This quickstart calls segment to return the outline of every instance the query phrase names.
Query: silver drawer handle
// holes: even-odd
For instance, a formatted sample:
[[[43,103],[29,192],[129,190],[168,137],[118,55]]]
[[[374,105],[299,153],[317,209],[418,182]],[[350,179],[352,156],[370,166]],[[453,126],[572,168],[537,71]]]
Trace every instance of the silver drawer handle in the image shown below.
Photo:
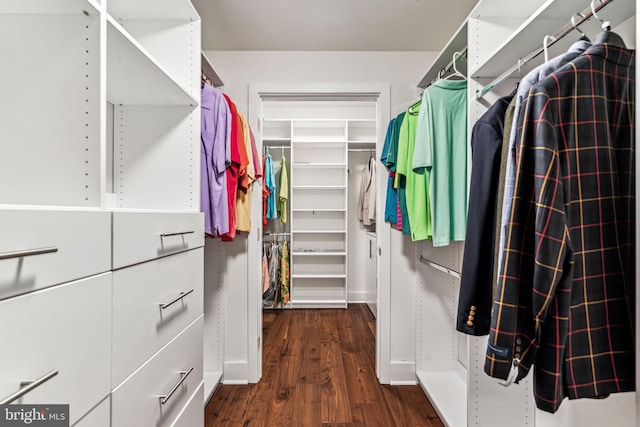
[[[192,230],[190,231],[177,232],[169,233],[163,233],[159,236],[163,237],[166,237],[182,235],[191,234],[195,233],[196,232]]]
[[[170,301],[170,302],[162,304],[159,304],[161,309],[165,309],[169,307],[175,303],[179,301],[191,293],[194,292],[194,288],[190,290],[185,292],[181,292],[179,296]]]
[[[190,373],[193,371],[194,367],[191,367],[188,371],[184,372],[180,372],[181,376],[181,378],[179,381],[167,395],[163,395],[159,396],[160,400],[162,404],[166,404],[175,392],[182,384]]]
[[[58,247],[46,247],[44,248],[39,248],[35,249],[23,250],[11,252],[0,253],[0,260],[10,259],[38,255],[43,254],[54,253],[58,251]]]
[[[38,387],[52,378],[58,374],[58,370],[53,370],[42,377],[34,381],[24,381],[29,384],[25,386],[13,394],[1,401],[0,400],[0,405],[10,404],[14,401],[19,399],[34,389]]]

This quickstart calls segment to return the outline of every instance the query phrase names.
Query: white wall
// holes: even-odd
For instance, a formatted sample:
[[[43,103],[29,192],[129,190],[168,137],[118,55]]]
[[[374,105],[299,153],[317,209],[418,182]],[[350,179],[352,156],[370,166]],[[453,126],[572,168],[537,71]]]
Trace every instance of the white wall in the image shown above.
[[[382,83],[390,85],[391,113],[396,116],[416,100],[419,92],[416,86],[437,54],[433,52],[264,52],[238,51],[210,51],[206,54],[225,84],[223,89],[237,105],[240,111],[248,116],[248,85],[259,83]],[[401,236],[399,232],[392,231],[391,246],[392,255],[391,266],[391,363],[398,366],[397,382],[405,380],[415,361],[415,268],[414,261],[415,247],[409,238]],[[225,285],[225,382],[242,382],[245,370],[243,366],[248,364],[247,308],[248,286],[259,286],[259,284],[247,284],[247,277],[246,237],[240,236],[235,243],[224,243],[227,256],[224,281]],[[394,372],[390,381],[394,381]]]

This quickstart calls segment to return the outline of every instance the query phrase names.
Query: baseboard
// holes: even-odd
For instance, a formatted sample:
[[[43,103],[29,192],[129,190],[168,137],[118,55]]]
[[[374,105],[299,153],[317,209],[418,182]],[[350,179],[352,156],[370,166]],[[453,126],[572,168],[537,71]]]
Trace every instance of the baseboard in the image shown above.
[[[390,380],[390,385],[413,385],[417,384],[416,379],[416,367],[415,362],[411,361],[398,361],[396,362],[392,361],[389,366]]]
[[[354,291],[352,292],[348,292],[348,303],[366,303],[367,299],[367,292],[365,291]]]
[[[232,385],[243,385],[249,383],[248,379],[249,373],[249,364],[245,361],[239,362],[224,362],[224,369],[223,384]]]

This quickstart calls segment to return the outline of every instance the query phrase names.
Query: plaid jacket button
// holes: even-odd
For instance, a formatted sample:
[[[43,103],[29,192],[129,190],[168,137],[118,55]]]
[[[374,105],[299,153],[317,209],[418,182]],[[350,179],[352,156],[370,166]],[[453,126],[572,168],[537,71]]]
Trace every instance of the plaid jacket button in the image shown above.
[[[468,320],[466,323],[467,326],[471,327],[473,326],[473,322],[472,320]]]

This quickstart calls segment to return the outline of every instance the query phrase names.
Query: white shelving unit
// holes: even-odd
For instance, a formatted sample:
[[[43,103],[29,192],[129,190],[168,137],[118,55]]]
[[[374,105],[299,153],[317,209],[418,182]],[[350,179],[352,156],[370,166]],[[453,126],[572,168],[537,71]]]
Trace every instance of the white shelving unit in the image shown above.
[[[357,197],[357,189],[348,189],[349,158],[347,149],[355,147],[375,150],[377,135],[377,111],[374,102],[358,100],[321,100],[299,99],[285,100],[286,96],[262,102],[262,142],[265,147],[276,147],[289,146],[290,186],[289,200],[290,212],[288,223],[282,230],[290,232],[291,244],[291,307],[296,308],[341,308],[347,306],[349,291],[349,260],[348,255],[349,219],[348,197]],[[265,229],[275,228],[270,224]]]
[[[292,125],[292,166],[291,187],[292,191],[291,240],[292,247],[291,286],[292,307],[346,307],[348,291],[347,282],[347,242],[346,219],[348,214],[347,207],[347,120],[293,120]],[[318,250],[312,242],[331,238],[336,247]]]
[[[0,395],[7,396],[20,389],[22,381],[59,368],[59,373],[43,386],[28,393],[21,402],[70,403],[71,426],[84,417],[102,425],[173,425],[185,421],[180,417],[195,406],[202,413],[203,391],[203,224],[199,198],[200,108],[200,18],[188,0],[171,0],[157,4],[149,1],[39,0],[9,0],[0,4],[0,38],[10,41],[0,46],[4,64],[0,88],[5,106],[0,121],[0,183],[1,253],[19,251],[1,264],[0,312],[20,320],[15,314],[25,314],[19,328],[5,327],[0,338],[17,344],[6,349],[0,369]],[[162,392],[181,378],[175,372],[194,367],[166,411],[157,411],[157,399],[145,399]],[[46,353],[16,341],[20,335],[47,346]],[[21,251],[45,246],[54,248],[47,253],[28,257]],[[174,300],[182,291],[181,310],[172,304],[160,309],[157,304]],[[46,340],[63,330],[64,342],[48,345]],[[47,112],[34,117],[34,104]]]
[[[488,337],[474,337],[458,333],[455,328],[460,280],[446,270],[461,271],[463,248],[462,243],[443,248],[434,248],[429,242],[420,242],[416,256],[418,275],[416,306],[417,325],[416,348],[417,379],[447,427],[484,426],[509,427],[513,426],[564,427],[611,425],[630,427],[635,425],[635,396],[631,393],[618,394],[602,400],[565,401],[555,415],[544,413],[535,407],[530,373],[520,384],[504,387],[483,372]],[[476,99],[476,93],[515,66],[520,58],[525,58],[541,47],[544,35],[552,35],[570,26],[571,15],[589,9],[589,2],[584,0],[537,0],[530,2],[511,2],[504,0],[481,0],[446,45],[419,85],[425,88],[438,74],[439,70],[451,62],[453,52],[467,48],[468,74],[469,124],[470,128],[498,98],[511,92],[519,78],[516,73],[513,78],[488,93],[480,100]],[[632,1],[614,0],[598,13],[614,27],[637,13]],[[579,36],[568,36],[553,46],[548,53],[552,57],[565,51]],[[580,28],[592,38],[600,31],[600,23],[593,19]],[[541,55],[522,70],[523,75],[543,61]],[[446,268],[436,269],[420,261],[420,256]]]

